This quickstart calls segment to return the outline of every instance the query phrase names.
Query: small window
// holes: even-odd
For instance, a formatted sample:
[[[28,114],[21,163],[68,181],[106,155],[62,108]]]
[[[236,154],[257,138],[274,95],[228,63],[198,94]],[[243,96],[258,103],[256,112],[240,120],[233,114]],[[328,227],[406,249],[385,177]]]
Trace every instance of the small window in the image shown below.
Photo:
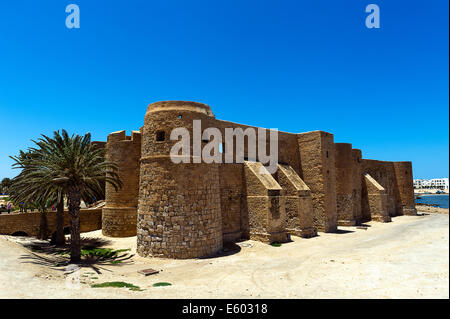
[[[357,160],[358,163],[361,163],[361,158],[358,157]]]
[[[159,142],[165,141],[165,131],[160,131],[156,132],[156,141]]]
[[[328,151],[326,151],[326,152],[326,156],[328,159],[329,155]]]

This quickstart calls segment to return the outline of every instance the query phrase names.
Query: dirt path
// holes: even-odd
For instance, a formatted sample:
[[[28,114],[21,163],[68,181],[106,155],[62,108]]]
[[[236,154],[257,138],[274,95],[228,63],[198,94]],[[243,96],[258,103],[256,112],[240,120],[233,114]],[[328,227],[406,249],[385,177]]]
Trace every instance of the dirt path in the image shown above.
[[[66,278],[63,272],[40,265],[26,263],[20,258],[30,253],[20,245],[10,241],[10,237],[0,236],[0,298],[215,298],[449,298],[449,215],[429,214],[422,216],[405,216],[393,218],[393,222],[386,224],[371,222],[366,230],[353,227],[340,227],[342,233],[332,234],[319,233],[320,236],[310,239],[293,238],[293,242],[274,247],[252,241],[239,242],[240,252],[218,258],[185,260],[147,259],[135,256],[131,265],[106,266],[99,276],[86,268],[81,270],[81,280],[91,284],[109,281],[125,281],[141,287],[145,291],[130,291],[124,288],[90,288],[89,284],[81,284],[79,289],[66,287]],[[135,238],[114,239],[110,247],[136,249]],[[159,274],[145,277],[136,272],[144,268],[163,270]],[[151,287],[155,282],[170,282],[173,286],[163,287]],[[92,237],[101,237],[101,231],[82,234]]]

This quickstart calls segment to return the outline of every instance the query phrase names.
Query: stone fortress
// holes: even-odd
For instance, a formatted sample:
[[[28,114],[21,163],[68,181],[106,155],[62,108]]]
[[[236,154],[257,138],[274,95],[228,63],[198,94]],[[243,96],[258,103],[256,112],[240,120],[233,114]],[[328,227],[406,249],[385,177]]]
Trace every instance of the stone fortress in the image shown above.
[[[361,150],[355,149],[349,143],[334,143],[332,133],[317,131],[296,134],[278,131],[278,170],[271,175],[260,162],[249,161],[229,164],[184,163],[174,164],[170,157],[170,149],[177,142],[169,139],[171,131],[178,127],[185,127],[192,132],[193,120],[200,120],[202,130],[212,126],[223,132],[225,128],[241,128],[245,130],[248,126],[216,119],[210,107],[201,103],[181,101],[166,101],[149,104],[143,126],[128,137],[124,131],[110,133],[105,145],[107,159],[118,165],[123,188],[117,192],[111,186],[106,186],[106,203],[102,213],[102,233],[111,237],[122,237],[137,236],[137,250],[139,255],[173,258],[193,258],[211,255],[219,251],[224,243],[241,239],[251,239],[269,243],[288,241],[291,235],[307,238],[315,236],[318,232],[336,232],[338,225],[357,225],[372,220],[389,223],[392,216],[416,214],[414,201],[412,167],[411,162],[391,162],[363,159]]]

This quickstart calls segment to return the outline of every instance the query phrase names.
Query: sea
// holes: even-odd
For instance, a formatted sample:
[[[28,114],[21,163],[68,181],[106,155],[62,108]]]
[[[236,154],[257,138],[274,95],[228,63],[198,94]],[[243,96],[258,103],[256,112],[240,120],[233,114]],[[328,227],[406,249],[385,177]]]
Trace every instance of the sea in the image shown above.
[[[427,204],[436,205],[440,207],[441,208],[449,208],[449,196],[448,194],[434,195],[420,194],[421,198],[417,199],[416,197],[415,202],[418,204]]]

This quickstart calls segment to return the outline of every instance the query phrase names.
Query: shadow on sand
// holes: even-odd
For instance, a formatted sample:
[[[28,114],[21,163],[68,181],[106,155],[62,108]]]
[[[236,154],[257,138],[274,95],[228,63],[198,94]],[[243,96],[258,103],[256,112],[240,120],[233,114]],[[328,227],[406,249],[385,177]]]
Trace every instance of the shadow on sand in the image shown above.
[[[338,234],[345,234],[352,233],[355,231],[349,230],[337,229],[336,232],[333,233]]]
[[[221,257],[228,256],[238,253],[241,251],[241,247],[235,243],[233,242],[226,242],[228,243],[224,243],[223,248],[221,249],[217,252],[213,254],[197,258],[200,259],[208,259]]]
[[[81,238],[82,256],[82,261],[76,266],[91,268],[99,274],[101,274],[101,270],[110,271],[101,266],[119,266],[134,263],[131,259],[134,255],[127,252],[129,250],[114,250],[103,247],[111,243],[109,240],[98,238]],[[21,245],[30,250],[30,254],[22,255],[20,258],[23,263],[30,263],[47,267],[61,271],[66,271],[66,267],[70,264],[70,241],[63,247],[57,247],[46,241],[28,243],[21,243]]]

